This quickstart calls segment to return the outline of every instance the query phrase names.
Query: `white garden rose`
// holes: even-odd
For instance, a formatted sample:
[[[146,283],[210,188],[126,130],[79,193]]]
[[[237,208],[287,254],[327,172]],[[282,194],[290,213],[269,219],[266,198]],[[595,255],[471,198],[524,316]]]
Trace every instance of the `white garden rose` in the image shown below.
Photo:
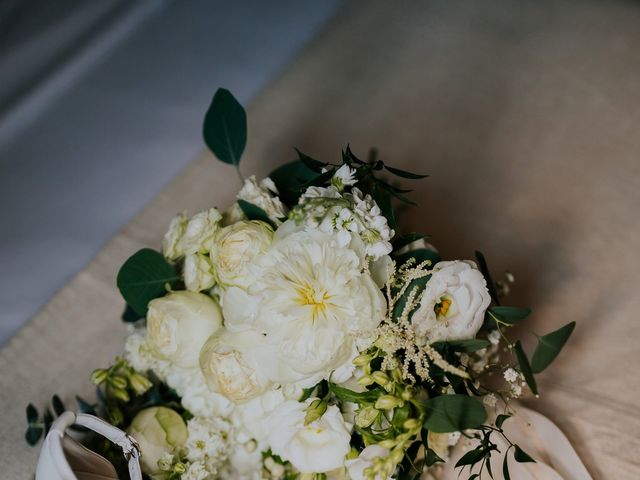
[[[213,273],[213,266],[210,259],[207,255],[197,253],[187,255],[185,258],[183,270],[183,275],[185,286],[189,291],[198,292],[212,288],[215,283],[215,277]]]
[[[152,351],[159,357],[183,368],[198,368],[200,349],[205,342],[222,324],[222,315],[218,304],[209,296],[199,293],[184,291],[178,291],[150,301],[147,316],[147,341]]]
[[[243,320],[251,328],[265,335],[265,348],[271,348],[274,363],[268,371],[273,383],[285,384],[295,383],[303,387],[311,386],[345,364],[353,355],[356,341],[371,335],[384,317],[386,306],[384,297],[364,267],[367,260],[348,247],[340,247],[333,236],[317,231],[307,232],[299,231],[280,239],[266,253],[256,260],[257,281],[248,288],[248,295],[255,299],[228,306],[225,299],[225,317],[228,308],[234,328],[241,329]],[[250,313],[243,316],[241,311],[244,307]]]
[[[195,214],[189,221],[186,226],[184,234],[180,243],[180,247],[185,254],[204,253],[209,252],[213,243],[215,233],[220,227],[220,221],[223,217],[215,207]]]
[[[271,245],[273,238],[273,229],[265,222],[255,220],[253,221],[240,221],[219,230],[216,235],[214,245],[210,253],[211,258],[218,283],[223,287],[233,286],[244,287],[253,282],[253,275],[249,267],[251,262]]]
[[[421,297],[419,307],[412,317],[412,321],[418,338],[422,343],[432,343],[438,341],[469,339],[474,338],[482,325],[485,311],[491,302],[485,279],[473,262],[455,261],[437,263]]]
[[[347,460],[344,462],[351,480],[370,480],[364,473],[365,470],[373,466],[375,458],[386,458],[390,453],[389,449],[373,444],[363,449],[357,458]],[[374,480],[386,480],[377,475]]]
[[[200,354],[200,366],[205,379],[210,390],[220,393],[234,402],[240,402],[248,400],[262,394],[270,384],[269,380],[260,372],[260,360],[261,346],[264,342],[263,336],[254,331],[229,332],[224,329],[209,338],[202,348]]]
[[[237,196],[238,200],[243,200],[262,209],[277,226],[281,223],[281,219],[287,217],[287,209],[282,203],[278,197],[278,191],[273,181],[268,177],[257,183],[255,174],[244,180],[244,184]]]
[[[185,255],[181,247],[181,242],[185,232],[188,221],[187,213],[181,213],[174,217],[170,222],[169,229],[165,235],[162,244],[163,255],[170,261],[174,261]]]
[[[141,452],[140,461],[143,472],[152,476],[161,472],[157,462],[167,453],[172,454],[178,452],[184,445],[188,437],[187,427],[181,416],[173,410],[165,407],[152,407],[140,411],[134,418],[127,431],[137,442]]]
[[[270,430],[269,441],[272,452],[282,458],[291,462],[294,467],[302,473],[321,473],[340,468],[344,464],[344,460],[350,449],[350,425],[346,424],[338,408],[334,405],[329,406],[322,416],[305,426],[305,410],[311,403],[318,399],[312,398],[304,402],[298,402],[294,400],[286,401],[276,409],[269,419]]]

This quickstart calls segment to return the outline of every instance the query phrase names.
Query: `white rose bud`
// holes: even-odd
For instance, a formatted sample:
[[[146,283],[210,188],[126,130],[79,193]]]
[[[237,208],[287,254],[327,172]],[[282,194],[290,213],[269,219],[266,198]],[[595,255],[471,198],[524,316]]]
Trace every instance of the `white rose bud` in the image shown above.
[[[187,427],[180,415],[173,410],[165,407],[152,407],[140,411],[133,420],[127,431],[137,442],[141,451],[140,461],[143,472],[149,475],[162,473],[159,462],[165,459],[167,454],[173,454],[182,448],[188,437]]]
[[[214,235],[219,228],[219,224],[222,216],[216,208],[211,209],[197,213],[187,223],[184,234],[182,238],[180,247],[185,254],[202,253],[209,253],[214,240]]]
[[[181,248],[181,242],[189,219],[185,213],[181,213],[173,218],[170,223],[169,229],[165,235],[162,244],[163,255],[170,261],[174,261],[185,255]]]
[[[250,283],[252,277],[248,267],[252,260],[267,249],[273,241],[273,230],[267,223],[259,221],[240,221],[219,230],[215,236],[215,244],[210,253],[218,283],[225,287],[232,286],[246,287]]]
[[[455,261],[439,262],[434,268],[434,272],[428,282],[420,300],[420,306],[412,318],[417,337],[424,343],[431,343],[437,341],[458,340],[474,338],[481,327],[484,320],[484,314],[491,301],[485,280],[481,272],[476,269],[474,262]]]
[[[147,341],[153,353],[158,357],[169,361],[183,368],[197,368],[199,364],[199,352],[206,339],[222,326],[222,315],[218,304],[210,297],[204,294],[185,291],[179,291],[168,294],[164,297],[155,299],[150,302],[147,317]]]
[[[200,254],[190,254],[185,257],[183,271],[184,283],[188,291],[198,292],[212,288],[215,283],[215,278],[213,274],[213,267],[210,259],[208,256]]]
[[[254,354],[260,347],[263,337],[259,333],[252,331],[243,331],[235,333],[226,331],[221,334],[214,334],[207,340],[200,353],[200,366],[209,390],[220,393],[234,402],[241,402],[249,400],[263,393],[271,383],[257,371],[258,362]]]
[[[294,467],[302,473],[323,473],[342,467],[346,456],[350,450],[350,425],[346,423],[339,409],[334,405],[329,406],[324,414],[318,419],[305,425],[306,410],[309,405],[317,399],[313,398],[303,402],[292,400],[286,401],[275,410],[268,421],[270,431],[268,441],[273,453],[292,463]]]

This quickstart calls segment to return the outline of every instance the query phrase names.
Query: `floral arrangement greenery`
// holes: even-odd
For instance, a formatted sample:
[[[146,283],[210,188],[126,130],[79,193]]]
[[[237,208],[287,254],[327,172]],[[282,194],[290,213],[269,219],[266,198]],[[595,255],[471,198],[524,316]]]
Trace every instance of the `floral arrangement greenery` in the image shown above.
[[[396,179],[415,181],[425,177],[389,166],[373,153],[364,161],[346,147],[337,163],[324,163],[298,151],[298,159],[275,170],[266,179],[243,178],[239,167],[247,132],[245,111],[228,90],[219,89],[204,120],[204,141],[219,160],[234,166],[243,182],[234,205],[222,212],[215,207],[192,215],[179,214],[171,221],[160,252],[145,248],[132,255],[120,269],[116,283],[127,304],[123,319],[132,326],[122,356],[107,368],[95,370],[90,378],[97,385],[98,405],[78,398],[80,410],[96,412],[127,431],[140,443],[143,472],[153,479],[343,479],[430,478],[449,457],[452,446],[461,445],[466,452],[456,463],[472,479],[491,472],[490,456],[496,452],[495,436],[504,436],[516,462],[534,461],[522,449],[508,440],[502,427],[513,413],[511,400],[522,396],[525,388],[538,395],[535,376],[552,362],[570,336],[574,322],[540,338],[531,358],[511,336],[513,327],[526,319],[530,309],[501,304],[514,277],[493,281],[483,254],[476,252],[476,261],[443,261],[438,252],[420,233],[400,233],[392,202],[412,203]],[[34,445],[53,419],[48,408],[41,419],[33,404],[27,408],[27,440]],[[86,441],[116,464],[123,464],[109,445],[89,436]],[[65,409],[57,395],[52,402],[57,415]],[[506,454],[502,476],[510,478]]]

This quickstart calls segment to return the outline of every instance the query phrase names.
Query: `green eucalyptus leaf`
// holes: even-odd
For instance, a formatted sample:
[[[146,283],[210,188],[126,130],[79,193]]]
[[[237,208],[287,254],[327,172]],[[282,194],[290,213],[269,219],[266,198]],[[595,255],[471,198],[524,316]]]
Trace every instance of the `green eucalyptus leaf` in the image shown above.
[[[535,460],[526,453],[517,445],[515,445],[514,453],[514,457],[517,462],[522,463],[528,463],[532,462],[535,463]]]
[[[148,303],[155,298],[162,297],[166,293],[165,284],[173,286],[179,278],[174,269],[160,253],[151,249],[146,248],[140,250],[131,256],[121,267],[117,277],[117,286],[126,302],[131,306],[138,315],[146,316]]]
[[[126,304],[123,312],[121,316],[122,321],[126,323],[133,323],[145,317],[138,314],[130,305]]]
[[[205,143],[221,162],[238,166],[241,157],[246,145],[247,135],[247,123],[245,110],[242,106],[228,90],[221,88],[216,91],[204,120],[203,133]]]
[[[493,316],[495,321],[496,317],[502,323],[510,325],[514,325],[528,317],[531,312],[531,309],[527,308],[507,306],[495,306],[488,309],[489,317]]]
[[[495,424],[498,429],[500,429],[503,427],[502,426],[507,419],[511,417],[511,415],[505,414],[501,414],[496,417],[496,419]]]
[[[288,206],[291,207],[297,204],[300,195],[302,191],[302,186],[316,177],[316,172],[299,160],[294,160],[275,169],[269,175],[275,184],[278,190],[280,199]]]
[[[531,365],[533,373],[540,373],[552,363],[568,340],[574,329],[576,324],[574,320],[561,328],[539,338],[537,347],[532,357]]]
[[[386,392],[379,388],[362,392],[356,392],[346,388],[337,385],[333,383],[329,383],[329,389],[339,400],[357,403],[372,403],[376,401],[380,395]]]
[[[430,431],[437,433],[447,433],[466,430],[479,427],[486,421],[487,415],[482,403],[475,398],[459,394],[453,394],[451,395],[443,395],[430,399],[428,405],[428,415],[424,424],[425,428]]]
[[[27,422],[30,424],[36,423],[38,420],[39,414],[37,409],[34,405],[30,403],[26,408],[26,414]]]
[[[489,341],[482,339],[468,339],[464,340],[459,340],[439,341],[432,344],[433,347],[439,350],[446,348],[456,351],[469,353],[477,351],[486,348],[490,345]]]
[[[511,480],[508,463],[508,449],[505,453],[503,461],[503,468],[502,468],[504,480]]]
[[[425,464],[429,467],[430,467],[436,463],[440,462],[444,463],[444,460],[438,456],[435,452],[435,451],[430,448],[426,448],[425,460]]]
[[[393,242],[393,247],[394,251],[399,250],[404,247],[409,245],[414,242],[418,240],[423,239],[428,237],[428,235],[416,232],[411,232],[397,237]]]
[[[62,401],[58,395],[57,394],[52,396],[52,403],[53,409],[56,415],[56,416],[60,416],[63,412],[64,413],[66,409]]]
[[[523,349],[520,341],[517,341],[515,345],[515,351],[521,371],[524,377],[526,382],[533,393],[537,395],[538,393],[537,385],[534,376],[528,359]]]
[[[76,399],[78,406],[79,411],[82,413],[86,413],[94,415],[96,415],[96,409],[97,405],[95,404],[91,404],[80,396],[76,395],[75,399]]]
[[[485,457],[486,453],[483,447],[479,447],[466,453],[459,459],[454,468],[458,468],[460,467],[469,465],[473,465],[480,461]]]
[[[428,177],[429,175],[416,174],[386,165],[384,165],[384,168],[391,173],[397,176],[408,179],[422,179]]]
[[[485,278],[490,295],[496,305],[500,306],[500,302],[497,293],[496,289],[496,285],[492,278],[485,258],[481,251],[475,251],[476,258],[478,262],[478,266],[481,272]]]
[[[48,432],[53,422],[53,416],[48,407],[43,414],[43,420],[45,433]]]
[[[273,226],[273,223],[266,212],[261,208],[251,203],[241,199],[238,199],[237,202],[246,217],[250,220],[258,220],[266,223]]]
[[[35,446],[38,442],[42,436],[44,432],[44,428],[37,426],[29,426],[25,433],[25,440],[29,446]]]
[[[296,148],[296,151],[299,157],[300,162],[301,162],[308,168],[313,171],[317,173],[322,173],[322,169],[326,167],[327,164],[319,161],[303,153]]]

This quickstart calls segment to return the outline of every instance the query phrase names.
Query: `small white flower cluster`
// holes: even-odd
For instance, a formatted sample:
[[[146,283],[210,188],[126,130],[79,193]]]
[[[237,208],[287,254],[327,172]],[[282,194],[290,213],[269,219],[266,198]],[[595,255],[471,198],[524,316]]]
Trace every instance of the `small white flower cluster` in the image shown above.
[[[365,194],[356,187],[352,187],[350,192],[345,192],[343,187],[352,186],[357,182],[354,177],[355,171],[345,164],[337,170],[328,187],[309,187],[300,198],[299,204],[289,216],[299,223],[304,222],[305,230],[318,230],[335,235],[341,247],[349,244],[354,233],[364,241],[366,255],[376,260],[393,251],[390,241],[394,234],[380,208],[369,194]]]
[[[523,387],[526,383],[521,373],[510,367],[506,369],[503,373],[504,378],[510,386],[510,394],[512,398],[518,398],[522,395],[523,391]]]
[[[215,417],[195,417],[187,422],[188,437],[185,446],[187,450],[186,458],[193,464],[200,464],[204,467],[203,469],[211,475],[216,476],[227,460],[230,452],[230,432],[231,426],[229,422],[222,418],[213,416]]]

